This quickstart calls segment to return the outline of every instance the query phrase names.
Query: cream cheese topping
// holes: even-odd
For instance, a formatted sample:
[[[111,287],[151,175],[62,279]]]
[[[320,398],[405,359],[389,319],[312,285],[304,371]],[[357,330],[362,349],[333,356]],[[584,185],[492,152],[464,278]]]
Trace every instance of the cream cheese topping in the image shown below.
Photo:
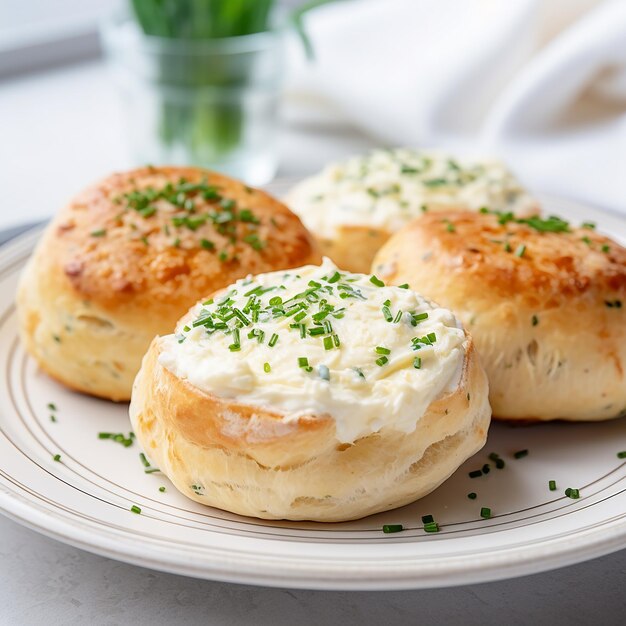
[[[389,150],[379,150],[329,165],[318,174],[303,181],[294,187],[287,196],[286,202],[300,217],[308,228],[319,237],[334,238],[338,227],[352,225],[381,228],[393,233],[425,210],[437,210],[449,208],[464,208],[475,210],[484,207],[494,210],[525,214],[536,211],[537,202],[522,186],[504,164],[496,160],[471,161],[432,151],[418,151],[404,148]]]
[[[179,324],[175,334],[163,337],[159,362],[176,376],[209,393],[284,414],[285,422],[307,415],[329,415],[335,420],[337,440],[350,442],[385,427],[411,433],[430,404],[440,396],[458,387],[466,350],[466,336],[452,313],[431,303],[410,289],[382,286],[376,277],[341,272],[326,258],[321,266],[307,266],[293,270],[268,273],[237,281],[214,299],[197,305]]]

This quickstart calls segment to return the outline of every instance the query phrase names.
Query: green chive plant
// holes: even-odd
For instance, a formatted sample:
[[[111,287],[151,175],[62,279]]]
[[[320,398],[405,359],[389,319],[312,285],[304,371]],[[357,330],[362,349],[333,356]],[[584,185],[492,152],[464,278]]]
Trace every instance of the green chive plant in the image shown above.
[[[220,55],[221,44],[228,44],[228,39],[273,32],[286,26],[293,28],[299,33],[308,57],[312,56],[311,45],[303,29],[302,18],[305,13],[318,6],[334,0],[309,0],[283,17],[282,23],[278,20],[277,0],[129,0],[132,15],[149,41],[163,43],[169,52],[159,56],[156,71],[156,82],[163,90],[159,108],[158,131],[162,145],[174,151],[182,146],[188,160],[200,165],[214,164],[227,159],[242,143],[246,129],[246,118],[250,105],[244,100],[245,88],[257,80],[261,62],[253,52],[242,55]]]

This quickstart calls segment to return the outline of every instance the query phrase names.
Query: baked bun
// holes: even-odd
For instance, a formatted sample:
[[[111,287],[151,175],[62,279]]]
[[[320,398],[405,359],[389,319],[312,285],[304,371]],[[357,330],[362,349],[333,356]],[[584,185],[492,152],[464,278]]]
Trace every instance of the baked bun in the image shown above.
[[[154,338],[135,383],[130,410],[134,431],[146,453],[183,494],[199,502],[240,514],[270,519],[333,521],[349,520],[407,504],[430,492],[484,445],[490,418],[486,377],[476,357],[472,343],[449,311],[438,308],[408,289],[376,286],[369,276],[342,273],[328,260],[321,266],[306,266],[290,272],[270,273],[240,281],[191,310],[179,324],[175,334]]]
[[[392,234],[424,212],[462,208],[474,210],[484,207],[530,215],[538,212],[538,205],[501,162],[493,160],[462,160],[438,152],[403,149],[379,150],[327,166],[322,172],[297,184],[288,194],[285,201],[318,239],[323,253],[343,269],[365,273],[369,272],[375,253]]]
[[[614,241],[595,232],[590,224],[585,228],[576,228],[556,217],[519,220],[508,214],[450,212],[446,214],[429,214],[393,236],[378,253],[373,268],[392,283],[406,282],[430,298],[454,311],[472,334],[489,378],[491,406],[496,417],[512,420],[602,420],[624,415],[626,407],[626,250]]]
[[[262,191],[250,188],[231,178],[196,168],[150,167],[113,175],[82,192],[51,221],[22,276],[18,294],[18,307],[21,335],[27,350],[47,373],[73,389],[114,400],[129,400],[133,380],[149,343],[156,334],[169,332],[181,315],[204,294],[224,286],[247,274],[293,267],[321,260],[314,242],[301,223],[284,205]]]

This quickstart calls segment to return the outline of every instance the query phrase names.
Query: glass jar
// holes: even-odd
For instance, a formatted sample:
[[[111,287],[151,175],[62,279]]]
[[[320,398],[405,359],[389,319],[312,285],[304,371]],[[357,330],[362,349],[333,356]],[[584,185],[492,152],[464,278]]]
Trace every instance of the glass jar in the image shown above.
[[[139,164],[197,165],[226,173],[254,185],[266,183],[273,178],[277,167],[277,117],[283,67],[283,36],[279,30],[235,37],[201,40],[163,38],[145,35],[131,18],[123,16],[106,23],[101,30],[103,45],[122,95],[131,150]]]

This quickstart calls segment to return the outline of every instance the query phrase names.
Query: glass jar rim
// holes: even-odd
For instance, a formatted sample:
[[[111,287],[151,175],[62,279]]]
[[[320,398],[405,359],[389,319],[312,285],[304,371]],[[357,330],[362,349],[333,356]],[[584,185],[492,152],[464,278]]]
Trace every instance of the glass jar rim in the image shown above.
[[[216,53],[223,54],[243,54],[263,50],[276,45],[276,41],[284,34],[285,26],[275,26],[270,30],[262,31],[250,34],[206,39],[194,39],[172,38],[144,34],[135,20],[127,13],[116,13],[100,24],[100,35],[107,44],[121,45],[128,48],[141,49],[150,53],[181,55]]]

